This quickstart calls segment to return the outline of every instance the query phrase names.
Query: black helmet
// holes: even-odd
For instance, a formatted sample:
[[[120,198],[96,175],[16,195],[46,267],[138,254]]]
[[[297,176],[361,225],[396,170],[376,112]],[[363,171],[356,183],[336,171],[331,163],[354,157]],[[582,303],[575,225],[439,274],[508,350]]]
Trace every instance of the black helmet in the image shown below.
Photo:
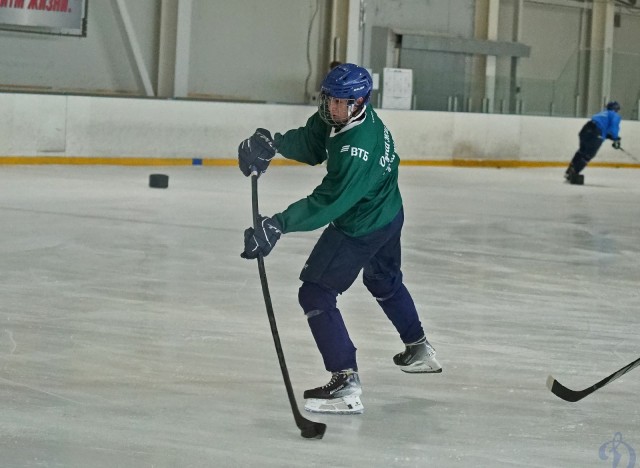
[[[612,101],[606,104],[606,108],[607,110],[611,110],[617,112],[619,111],[621,107],[619,103],[616,101]]]

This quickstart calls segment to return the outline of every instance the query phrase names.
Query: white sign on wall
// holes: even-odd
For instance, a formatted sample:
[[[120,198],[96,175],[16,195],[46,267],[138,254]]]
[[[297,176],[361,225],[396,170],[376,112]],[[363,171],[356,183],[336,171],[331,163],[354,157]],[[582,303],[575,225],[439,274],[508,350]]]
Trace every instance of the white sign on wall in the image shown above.
[[[391,109],[403,109],[407,110],[411,109],[413,90],[413,77],[411,69],[387,68],[383,68],[382,108]]]
[[[87,0],[0,0],[0,29],[41,33],[86,36],[86,16]]]

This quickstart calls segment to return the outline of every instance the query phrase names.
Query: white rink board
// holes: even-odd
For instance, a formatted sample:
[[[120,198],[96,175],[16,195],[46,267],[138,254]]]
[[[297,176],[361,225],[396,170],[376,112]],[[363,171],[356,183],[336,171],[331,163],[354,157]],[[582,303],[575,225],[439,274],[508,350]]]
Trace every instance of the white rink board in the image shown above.
[[[189,158],[227,159],[236,157],[237,144],[258,127],[266,128],[275,133],[302,126],[315,110],[314,106],[305,106],[150,99],[38,95],[0,93],[0,157],[15,156],[31,156]],[[567,162],[576,150],[578,142],[577,134],[586,120],[569,118],[416,111],[377,110],[395,137],[401,160],[446,161],[457,159],[556,162]],[[640,122],[623,120],[621,133],[624,148],[632,154],[640,155]],[[610,142],[604,142],[598,161],[633,162],[627,156],[610,148]]]

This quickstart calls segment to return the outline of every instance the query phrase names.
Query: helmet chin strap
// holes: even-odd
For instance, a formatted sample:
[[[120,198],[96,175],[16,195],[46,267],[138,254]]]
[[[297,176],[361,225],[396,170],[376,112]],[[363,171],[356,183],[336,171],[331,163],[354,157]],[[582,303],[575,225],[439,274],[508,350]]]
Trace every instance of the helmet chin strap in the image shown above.
[[[360,108],[357,108],[355,101],[354,103],[348,106],[348,113],[349,117],[344,125],[346,125],[359,118],[362,116],[366,109],[366,104],[360,106]],[[354,115],[354,113],[356,110],[358,114]]]
[[[347,110],[348,116],[346,120],[342,123],[335,122],[334,126],[335,131],[339,131],[351,123],[359,119],[364,115],[366,108],[366,104],[362,106],[358,109],[355,103],[348,106]],[[354,116],[354,111],[358,113]]]

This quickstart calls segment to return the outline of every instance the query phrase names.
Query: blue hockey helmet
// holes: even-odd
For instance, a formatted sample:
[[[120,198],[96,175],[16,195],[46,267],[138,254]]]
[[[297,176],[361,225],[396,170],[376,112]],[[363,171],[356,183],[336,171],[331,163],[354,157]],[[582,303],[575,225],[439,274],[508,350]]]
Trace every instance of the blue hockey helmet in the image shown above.
[[[612,101],[606,104],[606,108],[607,110],[611,110],[617,112],[619,111],[621,107],[619,103],[616,101]]]
[[[347,63],[336,66],[328,73],[322,82],[318,107],[318,112],[322,120],[331,126],[338,127],[344,126],[353,118],[359,115],[364,106],[368,103],[373,86],[373,82],[370,73],[364,68],[351,63]],[[332,110],[332,103],[336,100],[346,100],[346,107],[341,111]]]
[[[360,98],[364,99],[362,104],[366,104],[369,100],[373,86],[373,81],[368,71],[364,68],[351,63],[346,63],[337,66],[330,71],[323,80],[321,87],[321,93],[334,98],[343,99],[353,99],[354,101]]]

